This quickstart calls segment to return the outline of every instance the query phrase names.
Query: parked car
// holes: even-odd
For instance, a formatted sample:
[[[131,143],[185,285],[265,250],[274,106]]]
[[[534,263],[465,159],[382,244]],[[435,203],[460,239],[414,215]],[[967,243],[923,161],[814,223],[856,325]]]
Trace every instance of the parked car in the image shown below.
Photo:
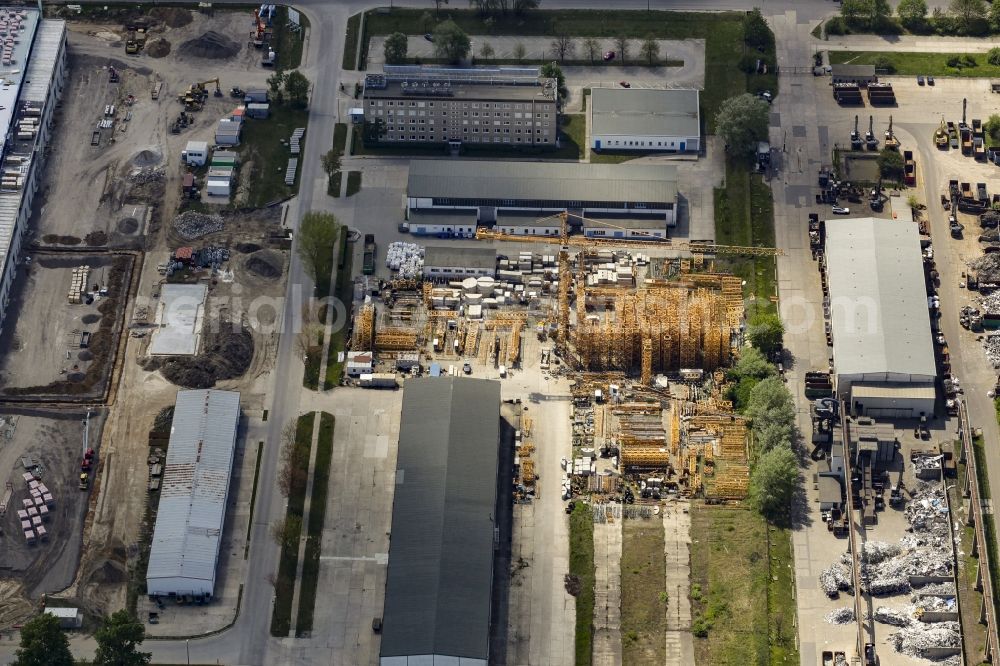
[[[620,85],[624,88],[630,88],[631,86],[630,82],[626,81],[622,80],[624,81],[620,81]]]
[[[607,51],[609,52],[605,52],[603,57],[604,61],[609,61],[614,60],[616,56],[616,52],[614,51]]]
[[[773,100],[773,94],[769,91],[764,91],[759,94],[760,98],[766,101],[770,104]]]
[[[846,207],[836,206],[832,206],[832,213],[839,215],[850,215],[850,209]]]
[[[423,36],[426,41],[433,42],[434,40],[434,36],[430,33],[425,33]]]
[[[935,85],[935,81],[933,76],[927,76],[927,84],[931,86]]]
[[[917,82],[919,86],[921,86],[925,85],[925,80],[923,75],[918,75],[917,78]]]
[[[471,363],[466,362],[463,366],[463,373],[467,375],[472,373],[472,368],[470,364]]]

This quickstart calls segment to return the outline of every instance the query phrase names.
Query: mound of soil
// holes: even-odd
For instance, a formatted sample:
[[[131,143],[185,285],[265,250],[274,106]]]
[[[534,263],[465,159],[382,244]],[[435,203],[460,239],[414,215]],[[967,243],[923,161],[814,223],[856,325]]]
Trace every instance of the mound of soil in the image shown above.
[[[93,360],[93,353],[88,350],[82,350],[77,354],[78,360],[86,362]]]
[[[184,42],[180,46],[181,51],[184,55],[209,59],[228,59],[234,57],[240,50],[240,45],[222,34],[214,31],[207,31],[198,37]]]
[[[145,148],[134,155],[131,161],[133,165],[140,168],[156,166],[162,161],[163,157],[162,153],[159,148],[155,147]]]
[[[87,314],[80,318],[83,324],[93,324],[98,322],[102,317],[98,314],[90,313],[92,314]]]
[[[85,374],[80,372],[75,372],[67,374],[67,381],[74,383],[82,382],[85,378]]]
[[[258,251],[263,248],[259,245],[251,243],[239,243],[234,247],[237,251],[243,254],[250,254]]]
[[[163,23],[170,28],[178,28],[188,25],[193,22],[193,17],[191,13],[188,9],[176,7],[155,7],[150,12],[150,16],[154,19]]]
[[[46,234],[41,238],[45,244],[63,245],[77,245],[82,242],[80,238],[74,236],[50,234]]]
[[[124,218],[117,223],[117,229],[120,234],[133,234],[137,232],[139,227],[139,222],[136,218],[128,217],[129,218]]]
[[[248,271],[259,277],[267,279],[275,279],[281,276],[284,266],[284,258],[277,252],[270,250],[261,250],[249,256],[245,262],[245,266]]]
[[[162,58],[168,55],[171,51],[171,43],[165,39],[161,38],[159,38],[148,41],[145,47],[145,51],[151,58]]]
[[[127,572],[124,565],[118,561],[110,560],[105,560],[103,564],[94,570],[89,581],[106,584],[118,584],[126,582],[127,578]]]
[[[254,348],[253,338],[247,327],[236,331],[230,322],[220,322],[216,330],[205,335],[203,352],[195,357],[157,358],[147,359],[143,364],[143,368],[148,371],[159,370],[166,379],[174,384],[185,388],[202,389],[213,387],[217,381],[240,377],[247,371],[252,360]]]
[[[103,231],[95,231],[87,234],[84,239],[85,244],[92,247],[107,245],[107,234]]]

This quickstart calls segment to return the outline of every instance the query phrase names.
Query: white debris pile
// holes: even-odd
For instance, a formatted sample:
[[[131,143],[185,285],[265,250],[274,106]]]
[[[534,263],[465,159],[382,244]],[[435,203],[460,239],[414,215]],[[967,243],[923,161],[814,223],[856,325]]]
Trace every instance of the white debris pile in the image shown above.
[[[982,340],[984,349],[987,359],[993,367],[998,367],[1000,364],[1000,335],[994,334],[985,335]]]
[[[917,592],[913,595],[912,600],[916,601],[921,597],[933,595],[938,595],[944,597],[954,597],[956,594],[956,588],[953,582],[938,583],[930,584],[919,587]]]
[[[918,593],[913,595],[911,599],[915,606],[923,611],[946,612],[957,612],[957,601],[955,596],[941,596]]]
[[[835,656],[834,666],[847,666],[848,662],[844,654],[837,652]]]
[[[932,623],[926,623],[913,619],[899,631],[890,635],[890,640],[897,652],[913,657],[924,658],[931,658],[929,651],[935,648],[949,647],[956,648],[960,647],[961,640],[959,623],[952,621]]]
[[[423,265],[424,248],[418,244],[397,241],[390,244],[386,256],[386,265],[390,270],[399,272],[399,277],[406,279],[421,276]]]
[[[850,579],[849,568],[839,561],[821,572],[819,576],[819,580],[822,590],[829,596],[836,596],[839,591],[851,592],[852,588],[852,584]],[[850,557],[848,554],[847,558],[848,564],[850,561]]]
[[[224,220],[220,215],[214,214],[210,215],[192,211],[187,211],[174,218],[173,224],[178,234],[182,237],[189,240],[199,238],[215,232],[221,231],[224,227]]]
[[[852,623],[855,621],[855,614],[853,608],[849,607],[844,607],[833,610],[825,616],[825,620],[830,624],[841,625]]]
[[[898,627],[905,627],[909,625],[913,619],[912,614],[912,607],[905,609],[896,609],[884,606],[880,606],[875,608],[873,615],[875,621],[880,623]]]
[[[901,553],[901,548],[897,545],[879,541],[869,541],[862,544],[859,555],[860,560],[865,563],[872,564],[877,564],[886,560],[899,556]]]
[[[984,295],[979,298],[980,310],[987,313],[994,313],[1000,311],[1000,291],[993,291]],[[997,257],[996,261],[1000,262],[1000,253],[991,253],[984,255],[984,258]],[[1000,274],[996,280],[988,280],[981,276],[979,279],[983,282],[1000,282]]]
[[[145,167],[134,169],[128,173],[127,178],[129,181],[137,184],[144,184],[150,182],[158,182],[164,180],[165,176],[165,167]]]

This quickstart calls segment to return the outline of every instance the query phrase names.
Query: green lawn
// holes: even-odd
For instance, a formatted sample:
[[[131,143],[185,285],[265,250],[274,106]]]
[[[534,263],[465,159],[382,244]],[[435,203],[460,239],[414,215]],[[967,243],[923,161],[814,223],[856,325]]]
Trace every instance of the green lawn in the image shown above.
[[[271,42],[271,46],[277,54],[278,66],[281,70],[286,71],[298,68],[301,64],[305,30],[310,26],[307,17],[300,12],[299,19],[302,29],[297,32],[289,29],[288,12],[288,7],[279,4],[276,8],[276,16],[272,22],[273,36]]]
[[[291,614],[298,559],[299,539],[295,538],[282,545],[275,585],[275,593],[270,630],[273,637],[287,637],[291,627]],[[308,461],[311,453],[312,434],[316,412],[310,412],[299,417],[296,424],[294,443],[296,459]],[[289,492],[285,520],[287,524],[298,524],[300,530],[304,509],[306,486],[305,475],[299,481],[293,484]]]
[[[451,19],[470,35],[505,35],[542,36],[565,34],[580,37],[613,38],[621,34],[664,39],[702,38],[706,40],[706,85],[701,97],[703,118],[710,134],[714,128],[714,117],[720,104],[725,98],[749,90],[753,92],[766,89],[777,93],[777,78],[774,74],[749,76],[739,69],[739,62],[745,53],[741,12],[693,12],[590,10],[550,10],[533,11],[523,16],[508,15],[488,18],[488,23],[474,10],[445,8],[439,15],[430,14],[430,22],[423,21],[426,9],[395,9],[387,13],[369,12],[366,17],[362,51],[367,51],[369,38],[373,35],[387,35],[397,31],[412,35],[432,32],[437,22]],[[774,58],[773,51],[763,57]]]
[[[711,506],[698,503],[691,505],[691,594],[696,663],[717,666],[764,666],[770,663],[768,620],[768,563],[766,523],[760,516],[742,508]],[[789,618],[795,614],[792,605]]]
[[[337,156],[342,158],[345,151],[348,127],[345,123],[335,123],[332,150]],[[328,195],[339,198],[341,189],[342,175],[340,171],[336,171],[332,176],[328,177],[327,190]]]
[[[592,663],[595,572],[593,530],[593,516],[591,506],[578,501],[570,518],[570,556],[569,569],[570,575],[575,576],[579,579],[580,591],[576,598],[575,661],[576,666],[588,666]]]
[[[304,557],[296,626],[296,635],[302,637],[310,634],[313,628],[313,616],[317,592],[320,561],[319,557],[322,545],[322,533],[325,522],[335,420],[334,416],[326,412],[321,412],[313,483],[307,532],[307,540]]]
[[[336,198],[340,197],[342,179],[343,175],[341,171],[337,171],[332,176],[328,177],[328,185],[327,190],[329,195]]]
[[[773,215],[773,201],[770,188],[760,175],[752,173],[746,163],[736,159],[727,159],[725,186],[714,191],[714,203],[716,242],[723,245],[774,247],[775,242]],[[775,259],[771,257],[720,256],[716,260],[717,266],[744,278],[747,283],[744,289],[745,294],[752,295],[763,303],[769,303],[771,297],[775,296]]]
[[[290,187],[285,184],[285,170],[291,155],[287,145],[283,145],[282,141],[287,142],[295,128],[307,128],[308,110],[285,106],[274,109],[269,119],[248,119],[244,126],[241,144],[238,149],[241,155],[241,164],[247,169],[247,163],[252,161],[252,185],[248,203],[252,207],[260,207],[285,199],[295,194],[298,189],[301,169],[297,172],[295,184]],[[300,164],[303,155],[299,155]]]
[[[665,632],[667,628],[666,611],[668,601],[665,590],[664,552],[665,546],[663,523],[658,516],[651,520],[626,520],[623,525],[623,534],[621,564],[621,632],[623,652],[623,663],[639,666],[661,666],[666,660]]]
[[[352,196],[360,191],[362,182],[362,172],[358,171],[349,171],[347,175],[347,180],[345,196],[349,197]]]
[[[895,69],[895,73],[901,75],[922,75],[985,78],[1000,76],[1000,66],[992,65],[987,62],[985,54],[893,52],[859,51],[829,51],[830,64],[848,63],[853,64],[873,64],[877,58],[887,59]],[[955,57],[964,57],[968,55],[976,62],[976,66],[957,68],[947,66],[948,60]]]
[[[353,298],[353,284],[352,279],[353,255],[347,242],[347,228],[343,227],[340,243],[341,254],[337,272],[335,292],[345,308],[345,316],[350,317]],[[346,331],[344,326],[339,326],[332,332],[328,349],[326,374],[324,384],[325,388],[330,389],[339,385],[342,377],[344,364],[337,360],[340,352],[344,351]]]
[[[260,469],[264,442],[260,440],[257,450],[254,477],[249,511],[248,526],[244,556],[245,561],[248,557],[250,545],[250,540],[252,532],[255,503],[259,480]]]
[[[343,68],[346,70],[355,70],[357,65],[357,60],[356,60],[361,18],[361,14],[357,14],[350,17],[347,22],[343,58]]]
[[[974,538],[974,529],[963,522],[956,531],[961,541],[960,548],[961,556],[957,558],[958,569],[956,577],[956,584],[959,600],[959,609],[962,615],[963,629],[962,636],[964,652],[968,655],[982,655],[985,646],[986,638],[985,628],[978,620],[983,595],[977,588],[977,577],[980,559],[972,556]],[[958,461],[957,465],[958,482],[947,486],[952,510],[956,510],[968,501],[962,495],[967,473],[967,465]],[[951,448],[956,462],[961,459],[961,441],[954,441]]]
[[[770,665],[785,664],[792,666],[800,663],[800,656],[796,647],[796,636],[795,619],[796,615],[794,564],[791,535],[791,529],[772,526],[768,526],[769,542],[768,614],[770,653]]]
[[[308,389],[313,390],[318,390],[320,368],[321,370],[323,338],[323,331],[321,326],[315,333],[315,338],[310,334],[310,343],[305,351],[305,367],[303,379],[303,386]]]

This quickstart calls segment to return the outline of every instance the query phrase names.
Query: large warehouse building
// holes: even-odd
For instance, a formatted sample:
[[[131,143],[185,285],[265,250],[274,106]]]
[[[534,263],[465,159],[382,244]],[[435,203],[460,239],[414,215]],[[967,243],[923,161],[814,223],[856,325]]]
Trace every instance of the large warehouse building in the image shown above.
[[[918,228],[915,224],[872,218],[832,220],[826,221],[826,260],[830,296],[834,362],[838,395],[857,413],[886,418],[913,418],[934,413],[936,369],[925,286],[925,279]]]
[[[420,226],[424,214],[438,215],[442,211],[465,211],[469,214],[468,223],[495,224],[501,228],[509,225],[504,220],[534,215],[541,219],[563,211],[597,219],[607,217],[612,225],[628,227],[628,219],[637,220],[645,230],[652,220],[664,229],[675,224],[678,196],[676,167],[671,165],[647,164],[599,164],[507,161],[413,160],[410,165],[407,189],[407,215],[411,229]],[[578,219],[573,217],[570,224],[578,224]]]
[[[54,110],[60,98],[66,74],[65,56],[66,24],[60,20],[42,20],[37,8],[20,7],[0,7],[0,63],[3,67],[3,84],[0,88],[0,126],[3,136],[0,158],[3,174],[0,184],[0,265],[2,269],[0,280],[0,327],[3,327],[20,256],[20,252],[40,180],[46,146],[52,130]]]
[[[210,597],[214,594],[217,561],[221,544],[240,414],[240,393],[217,390],[181,390],[177,394],[146,578],[148,595],[177,596],[188,595]]]
[[[380,666],[486,666],[490,657],[490,638],[498,484],[511,482],[499,469],[500,384],[494,381],[458,377],[411,379],[406,383],[402,409],[382,633]]]
[[[694,89],[592,88],[590,101],[591,127],[591,147],[595,150],[654,152],[699,152],[701,143],[699,91]]]

